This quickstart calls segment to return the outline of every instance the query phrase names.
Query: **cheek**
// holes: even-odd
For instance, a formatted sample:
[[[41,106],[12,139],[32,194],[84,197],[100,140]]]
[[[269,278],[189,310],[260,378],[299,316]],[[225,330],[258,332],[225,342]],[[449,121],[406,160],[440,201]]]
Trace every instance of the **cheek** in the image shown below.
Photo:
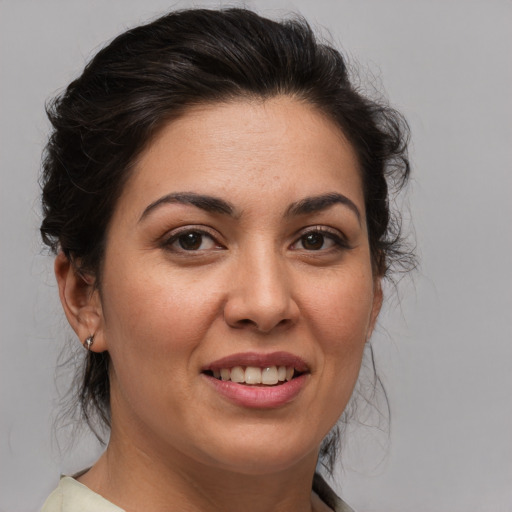
[[[343,344],[347,345],[365,343],[370,326],[373,302],[373,282],[370,273],[365,271],[353,272],[346,271],[324,279],[322,285],[308,285],[310,291],[305,300],[306,304],[303,310],[308,311],[313,324],[324,333],[324,337],[332,342],[336,340],[340,343],[334,343],[333,349],[338,348]]]
[[[214,293],[207,293],[202,284],[171,276],[168,271],[147,273],[145,277],[125,279],[120,275],[116,277],[112,293],[106,295],[105,323],[108,348],[112,363],[111,372],[113,414],[135,425],[151,424],[153,429],[157,430],[166,425],[174,425],[174,417],[185,417],[190,406],[190,396],[194,395],[194,380],[189,377],[197,374],[198,368],[196,353],[215,319],[218,309],[218,296]],[[154,416],[155,409],[163,412],[161,416]]]
[[[334,393],[341,402],[344,409],[358,376],[364,349],[367,338],[370,333],[373,301],[373,283],[367,272],[359,272],[327,280],[322,287],[317,285],[315,293],[309,296],[308,303],[304,305],[304,310],[308,311],[309,323],[313,331],[312,336],[317,342],[321,348],[322,359],[319,365],[319,371],[322,375],[326,393]]]
[[[105,293],[105,326],[108,349],[114,362],[124,362],[117,367],[128,365],[128,369],[135,367],[140,371],[145,364],[149,368],[167,367],[174,366],[177,373],[186,370],[182,357],[192,354],[201,341],[218,312],[219,299],[213,287],[204,287],[201,282],[190,281],[171,275],[168,271],[147,273],[145,277],[125,279],[114,276],[116,285],[112,287],[111,293]]]

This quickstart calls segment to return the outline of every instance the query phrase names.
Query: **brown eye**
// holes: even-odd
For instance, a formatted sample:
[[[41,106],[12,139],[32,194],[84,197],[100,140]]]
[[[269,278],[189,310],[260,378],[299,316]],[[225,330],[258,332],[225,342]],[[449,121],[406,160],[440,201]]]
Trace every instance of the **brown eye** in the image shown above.
[[[179,252],[180,251],[204,251],[219,248],[219,246],[211,235],[205,232],[197,230],[184,230],[172,236],[164,243],[164,248]]]
[[[196,232],[187,232],[187,233],[180,235],[177,239],[180,247],[185,250],[197,250],[201,247],[203,239],[203,234]]]
[[[301,237],[301,239],[303,248],[307,250],[318,250],[322,249],[324,245],[325,239],[324,235],[320,233],[310,233]]]
[[[331,253],[334,249],[343,250],[351,249],[348,243],[338,230],[321,226],[323,227],[317,227],[302,234],[290,247],[293,250],[308,251],[314,251],[324,253]]]

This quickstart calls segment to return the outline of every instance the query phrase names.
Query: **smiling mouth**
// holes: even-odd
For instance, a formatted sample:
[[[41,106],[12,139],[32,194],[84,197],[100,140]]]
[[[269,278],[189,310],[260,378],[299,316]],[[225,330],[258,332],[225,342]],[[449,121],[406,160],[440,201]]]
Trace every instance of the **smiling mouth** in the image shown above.
[[[229,381],[240,384],[251,386],[279,386],[296,378],[304,373],[291,366],[268,366],[264,367],[250,366],[235,366],[230,368],[223,368],[211,370],[205,370],[203,373],[218,380],[225,381]]]

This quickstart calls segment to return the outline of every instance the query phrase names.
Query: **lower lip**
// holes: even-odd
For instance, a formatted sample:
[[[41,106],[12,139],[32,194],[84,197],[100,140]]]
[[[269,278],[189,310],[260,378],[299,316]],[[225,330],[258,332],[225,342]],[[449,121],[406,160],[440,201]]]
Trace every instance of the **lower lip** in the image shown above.
[[[254,386],[241,384],[228,381],[223,381],[207,375],[203,375],[219,394],[230,401],[240,406],[248,408],[271,409],[282,407],[296,398],[303,388],[306,382],[307,374],[301,375],[287,382],[274,386]]]

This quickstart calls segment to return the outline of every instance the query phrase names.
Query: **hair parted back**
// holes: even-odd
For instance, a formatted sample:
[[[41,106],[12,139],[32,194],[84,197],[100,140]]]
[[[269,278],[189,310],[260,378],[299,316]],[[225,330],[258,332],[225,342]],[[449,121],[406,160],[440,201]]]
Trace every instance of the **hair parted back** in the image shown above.
[[[88,63],[81,76],[72,82],[62,94],[49,103],[47,111],[53,130],[45,150],[41,180],[43,212],[41,231],[43,241],[55,252],[61,250],[80,272],[93,275],[100,290],[106,231],[119,197],[138,156],[164,124],[185,114],[191,106],[244,98],[264,99],[286,94],[315,107],[337,125],[353,146],[358,156],[363,182],[369,241],[374,273],[385,277],[393,267],[405,268],[414,261],[403,247],[399,220],[390,211],[388,186],[398,189],[406,183],[409,173],[407,154],[408,128],[402,116],[386,105],[364,97],[350,81],[346,63],[338,51],[318,41],[306,21],[297,17],[281,22],[272,21],[245,9],[206,10],[205,8],[171,12],[148,24],[131,29],[117,37]],[[82,412],[89,423],[95,413],[109,425],[109,354],[88,352],[80,392]]]

